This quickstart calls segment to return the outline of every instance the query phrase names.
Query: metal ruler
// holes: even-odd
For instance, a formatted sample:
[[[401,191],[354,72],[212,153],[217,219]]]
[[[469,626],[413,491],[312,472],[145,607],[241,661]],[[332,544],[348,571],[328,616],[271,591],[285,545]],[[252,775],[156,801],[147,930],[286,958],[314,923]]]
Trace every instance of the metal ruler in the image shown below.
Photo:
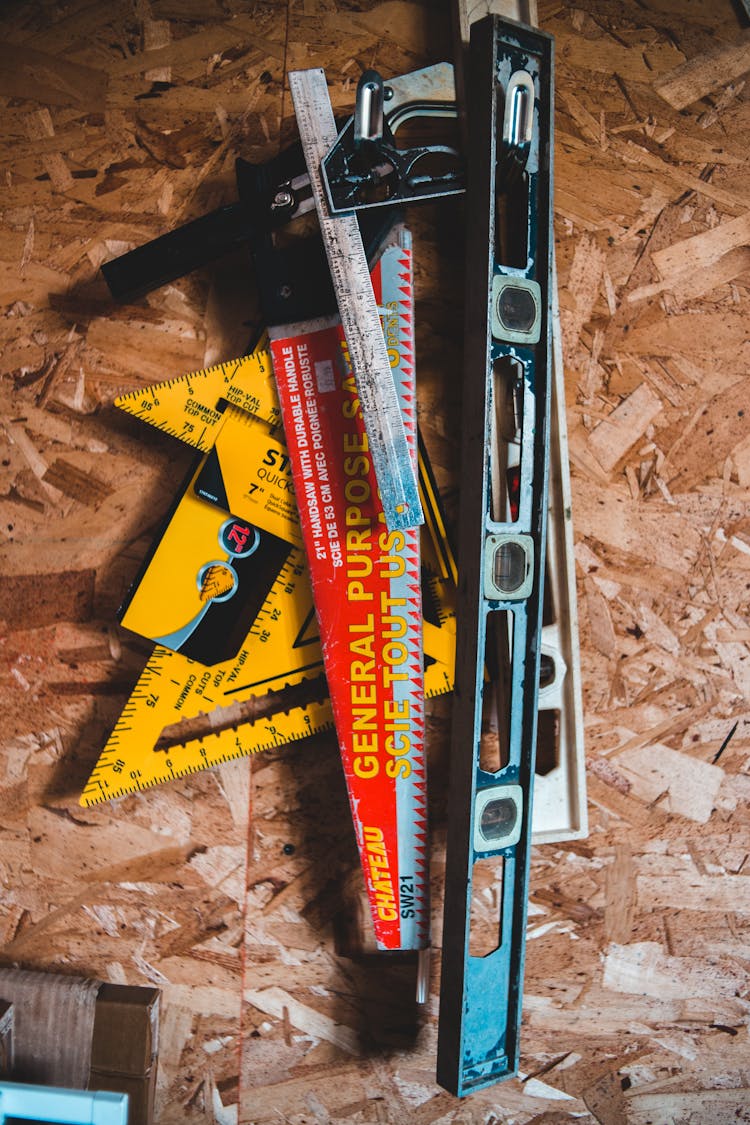
[[[459,1096],[515,1074],[518,1066],[543,602],[551,376],[551,256],[552,42],[549,36],[490,16],[472,27],[468,106],[467,276],[459,569],[458,622],[438,1048],[438,1081]],[[487,866],[500,886],[498,912],[483,929],[477,892]],[[483,729],[487,684],[497,693],[498,728],[491,741]],[[508,446],[517,442],[519,461],[513,465]]]
[[[332,217],[329,211],[321,178],[321,162],[336,140],[337,132],[324,72],[320,69],[289,72],[289,81],[300,135],[339,311],[359,394],[387,526],[391,530],[417,527],[424,519],[400,409],[370,278],[369,268],[356,218],[353,214]]]

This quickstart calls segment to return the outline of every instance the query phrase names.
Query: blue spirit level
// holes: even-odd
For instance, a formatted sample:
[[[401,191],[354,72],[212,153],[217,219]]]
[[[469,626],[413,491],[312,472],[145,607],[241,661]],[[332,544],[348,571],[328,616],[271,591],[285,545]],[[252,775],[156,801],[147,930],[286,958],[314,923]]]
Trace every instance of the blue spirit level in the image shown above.
[[[457,646],[438,1048],[438,1082],[460,1096],[516,1074],[518,1066],[542,618],[549,440],[551,255],[552,38],[522,25],[490,16],[472,26],[468,92],[467,263]],[[489,863],[498,890],[498,911],[488,934],[481,934],[476,900],[481,868]],[[494,708],[495,723],[485,723]]]

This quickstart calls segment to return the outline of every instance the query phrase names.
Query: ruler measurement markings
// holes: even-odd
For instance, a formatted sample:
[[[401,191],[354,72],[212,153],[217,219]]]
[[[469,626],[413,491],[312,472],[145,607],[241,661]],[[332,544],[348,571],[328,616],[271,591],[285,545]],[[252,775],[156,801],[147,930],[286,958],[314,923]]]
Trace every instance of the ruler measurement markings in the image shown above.
[[[322,159],[336,139],[337,133],[324,73],[321,69],[289,72],[290,89],[339,310],[354,373],[388,530],[413,527],[424,522],[414,470],[370,278],[369,268],[355,215],[331,217],[326,204],[320,168]]]
[[[224,695],[227,697],[238,692],[249,690],[253,688],[258,687],[278,679],[279,677],[275,675],[264,680],[254,681],[235,688],[230,688],[225,691]],[[323,661],[322,660],[309,664],[297,669],[296,674],[298,676],[305,672],[323,668]],[[291,680],[284,686],[296,686],[296,681]]]

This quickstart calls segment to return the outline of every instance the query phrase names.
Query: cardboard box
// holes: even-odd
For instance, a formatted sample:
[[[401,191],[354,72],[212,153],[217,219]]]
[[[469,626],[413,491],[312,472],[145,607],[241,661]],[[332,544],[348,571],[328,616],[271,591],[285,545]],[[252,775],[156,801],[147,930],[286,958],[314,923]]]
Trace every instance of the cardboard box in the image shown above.
[[[106,1072],[131,1076],[143,1075],[154,1065],[158,1051],[159,989],[148,987],[116,985],[104,983],[97,994],[91,1055],[91,1069]]]
[[[103,984],[97,996],[93,1031],[89,1088],[129,1094],[129,1125],[148,1125],[152,1122],[156,1080],[158,1042],[159,990],[154,988]]]

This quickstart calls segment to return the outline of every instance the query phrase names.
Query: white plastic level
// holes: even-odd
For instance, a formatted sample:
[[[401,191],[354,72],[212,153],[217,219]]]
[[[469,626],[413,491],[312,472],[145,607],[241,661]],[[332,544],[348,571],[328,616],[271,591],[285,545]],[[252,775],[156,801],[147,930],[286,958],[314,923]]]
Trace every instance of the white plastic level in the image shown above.
[[[576,595],[564,378],[556,271],[553,270],[553,312],[552,337],[553,347],[550,446],[549,510],[547,536],[546,606],[542,640],[543,673],[539,695],[539,726],[537,744],[537,769],[534,786],[532,827],[534,843],[551,843],[582,838],[588,834],[585,763],[577,601]]]

